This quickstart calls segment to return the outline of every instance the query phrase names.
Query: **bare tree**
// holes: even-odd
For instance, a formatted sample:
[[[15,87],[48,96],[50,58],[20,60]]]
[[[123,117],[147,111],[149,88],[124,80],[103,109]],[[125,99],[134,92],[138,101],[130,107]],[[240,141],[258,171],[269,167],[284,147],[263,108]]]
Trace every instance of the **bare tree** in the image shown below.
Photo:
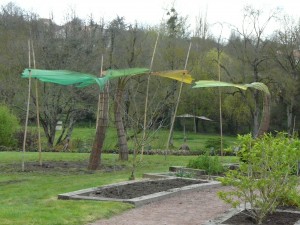
[[[252,82],[259,82],[263,80],[262,74],[261,72],[263,71],[267,61],[271,59],[267,52],[269,46],[269,42],[265,35],[267,28],[271,21],[275,19],[278,12],[273,10],[264,20],[264,15],[262,10],[257,10],[250,6],[246,6],[243,20],[242,29],[237,29],[236,27],[236,31],[241,37],[242,44],[237,48],[236,47],[238,57],[241,62],[242,67],[244,68],[242,80],[243,83]],[[260,98],[259,92],[256,90],[252,92],[254,101],[253,100],[253,105],[249,104],[250,109],[253,121],[253,126],[252,130],[253,136],[257,136],[259,130],[260,118],[262,114],[261,108],[261,104],[262,100]],[[251,73],[251,76],[247,75],[247,73]]]
[[[276,44],[272,50],[273,56],[276,63],[279,67],[282,72],[277,78],[278,82],[277,84],[279,89],[278,94],[281,98],[282,102],[281,104],[284,104],[286,108],[287,124],[287,129],[289,134],[292,135],[294,130],[294,126],[296,119],[295,110],[298,105],[297,98],[299,91],[299,84],[298,82],[300,74],[300,34],[299,36],[300,28],[300,24],[295,24],[293,20],[286,16],[283,21],[283,30],[277,31],[274,40]]]

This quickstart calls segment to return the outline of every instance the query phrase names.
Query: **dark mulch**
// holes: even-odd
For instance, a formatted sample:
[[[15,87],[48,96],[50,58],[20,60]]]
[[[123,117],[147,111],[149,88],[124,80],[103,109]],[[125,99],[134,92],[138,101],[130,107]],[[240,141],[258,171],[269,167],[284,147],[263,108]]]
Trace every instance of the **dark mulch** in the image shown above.
[[[74,173],[78,172],[83,173],[92,173],[95,171],[89,171],[87,170],[88,162],[86,161],[73,161],[75,162],[69,161],[44,161],[40,166],[38,162],[26,162],[25,165],[25,172],[42,172],[44,173],[49,172],[70,173]],[[1,164],[0,166],[0,170],[2,173],[11,172],[20,172],[21,170],[21,163],[17,164],[18,163],[14,163],[12,164]],[[111,172],[123,170],[125,169],[125,166],[119,165],[103,165],[98,169],[104,172]]]
[[[197,180],[183,179],[177,178],[179,179],[163,180],[146,181],[140,182],[136,182],[118,186],[106,188],[102,188],[93,193],[90,194],[90,196],[110,198],[127,199],[129,199],[151,194],[155,193],[170,190],[168,189],[178,188],[194,184],[206,183],[205,181]]]
[[[261,225],[294,225],[300,218],[300,214],[298,213],[284,212],[274,212],[274,213],[267,216]],[[222,224],[239,225],[254,225],[255,221],[249,216],[248,216],[246,211],[243,211],[233,216],[229,219],[223,222]]]

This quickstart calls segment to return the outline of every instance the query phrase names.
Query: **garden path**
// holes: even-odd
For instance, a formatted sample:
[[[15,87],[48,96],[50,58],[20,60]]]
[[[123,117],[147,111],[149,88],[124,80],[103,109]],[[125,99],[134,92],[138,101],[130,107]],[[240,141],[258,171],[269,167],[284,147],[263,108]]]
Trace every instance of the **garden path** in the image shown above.
[[[120,215],[115,216],[109,219],[100,220],[88,225],[199,225],[203,224],[209,220],[212,219],[230,209],[232,207],[225,203],[217,197],[217,192],[223,190],[229,190],[229,187],[219,187],[195,191],[189,193],[185,193],[163,200],[129,210]]]

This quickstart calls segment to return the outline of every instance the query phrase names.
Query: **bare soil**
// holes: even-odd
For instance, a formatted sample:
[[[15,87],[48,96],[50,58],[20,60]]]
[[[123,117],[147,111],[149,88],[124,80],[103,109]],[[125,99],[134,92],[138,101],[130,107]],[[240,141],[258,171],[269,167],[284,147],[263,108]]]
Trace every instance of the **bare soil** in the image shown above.
[[[272,214],[267,216],[261,225],[294,225],[300,218],[300,214],[296,213],[284,212],[275,212]],[[255,221],[248,215],[250,214],[245,211],[242,212],[232,217],[224,222],[224,224],[239,225],[251,225],[255,224]]]
[[[178,178],[179,179],[161,180],[156,180],[137,182],[119,186],[100,189],[95,192],[90,194],[90,196],[110,198],[126,199],[130,199],[159,192],[166,191],[170,189],[183,187],[188,185],[206,183],[205,181],[197,180],[186,179],[182,179]]]
[[[25,165],[25,172],[49,172],[68,173],[72,172],[72,173],[76,172],[85,173],[93,173],[93,171],[88,171],[87,168],[88,162],[86,161],[65,161],[61,160],[63,161],[44,161],[41,166],[38,162],[26,162]],[[0,164],[0,170],[3,172],[20,172],[22,168],[20,163],[16,164]],[[108,172],[119,171],[125,169],[125,166],[117,165],[113,166],[102,166],[98,169],[104,172]]]

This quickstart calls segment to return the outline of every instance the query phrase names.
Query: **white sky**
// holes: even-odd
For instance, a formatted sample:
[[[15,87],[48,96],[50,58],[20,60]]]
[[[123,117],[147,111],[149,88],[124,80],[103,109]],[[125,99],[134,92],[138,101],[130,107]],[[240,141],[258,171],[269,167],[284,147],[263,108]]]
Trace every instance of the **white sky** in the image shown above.
[[[66,15],[74,9],[78,18],[85,19],[92,15],[95,21],[99,21],[100,17],[108,21],[118,16],[123,16],[126,22],[134,23],[136,21],[141,24],[158,25],[169,8],[174,3],[175,8],[181,16],[188,16],[188,22],[193,29],[195,22],[197,16],[207,14],[207,20],[210,25],[215,24],[219,22],[224,23],[232,24],[240,27],[243,13],[243,9],[245,5],[251,5],[257,9],[262,9],[267,12],[278,7],[282,8],[283,12],[293,17],[298,21],[300,14],[300,0],[211,0],[46,0],[0,0],[0,5],[5,5],[9,2],[13,2],[21,8],[37,13],[41,18],[49,18],[52,12],[54,20],[57,24],[63,24],[66,20]],[[220,36],[220,25],[214,25],[214,33],[218,31]],[[223,34],[226,35],[226,29],[223,25]]]

